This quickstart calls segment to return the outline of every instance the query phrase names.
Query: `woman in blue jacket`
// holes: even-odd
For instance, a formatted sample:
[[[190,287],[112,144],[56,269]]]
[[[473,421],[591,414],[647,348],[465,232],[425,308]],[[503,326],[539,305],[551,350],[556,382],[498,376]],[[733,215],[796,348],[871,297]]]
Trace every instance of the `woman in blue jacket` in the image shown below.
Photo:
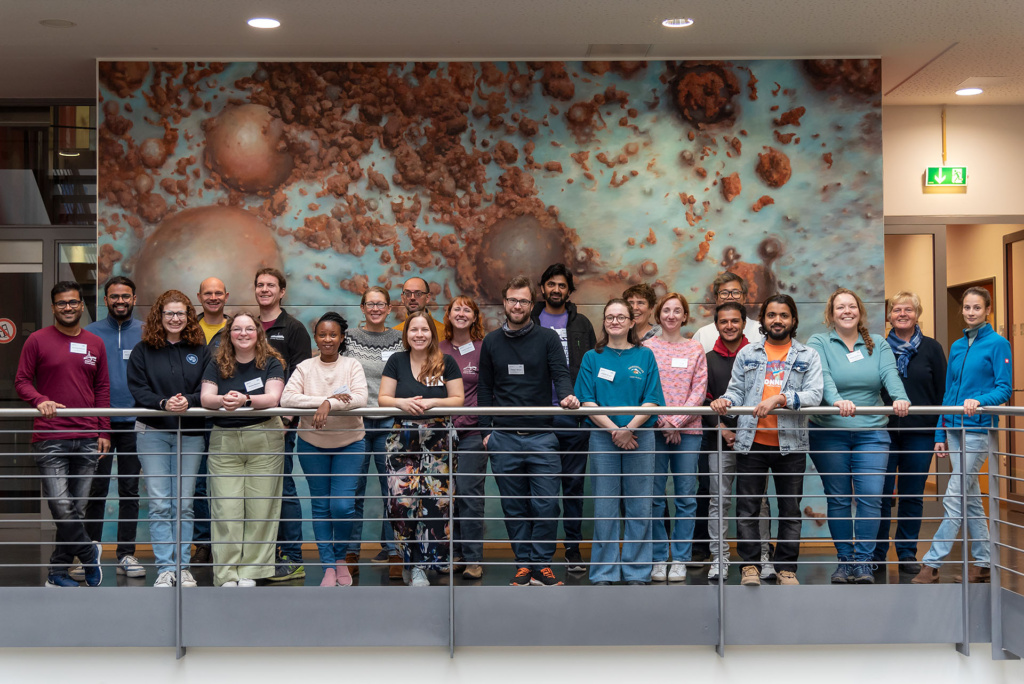
[[[591,432],[589,445],[592,474],[599,475],[593,481],[595,523],[591,556],[590,580],[595,585],[607,585],[620,579],[631,585],[648,584],[651,579],[653,553],[651,526],[655,440],[653,429],[658,416],[636,415],[594,415],[588,421],[596,428]],[[583,406],[665,406],[656,357],[651,350],[641,346],[634,328],[633,313],[628,303],[620,299],[612,299],[604,308],[602,337],[595,347],[584,355],[575,385],[575,393]],[[624,505],[625,513],[622,550],[620,555],[620,505]]]
[[[968,533],[974,539],[970,550],[975,562],[967,579],[971,582],[989,582],[990,575],[989,533],[979,485],[979,472],[987,458],[989,431],[997,419],[992,416],[976,413],[979,406],[995,406],[1005,403],[1011,397],[1012,377],[1011,350],[1009,342],[993,330],[986,320],[991,311],[991,297],[985,289],[970,288],[965,291],[962,301],[962,315],[965,323],[964,336],[951,345],[944,396],[941,404],[946,406],[963,405],[963,415],[942,415],[936,432],[934,450],[940,459],[951,453],[952,472],[943,501],[945,513],[929,551],[925,554],[921,571],[911,582],[919,584],[938,583],[941,560],[948,555],[960,529],[961,519],[961,472],[966,473],[964,484],[967,496]]]

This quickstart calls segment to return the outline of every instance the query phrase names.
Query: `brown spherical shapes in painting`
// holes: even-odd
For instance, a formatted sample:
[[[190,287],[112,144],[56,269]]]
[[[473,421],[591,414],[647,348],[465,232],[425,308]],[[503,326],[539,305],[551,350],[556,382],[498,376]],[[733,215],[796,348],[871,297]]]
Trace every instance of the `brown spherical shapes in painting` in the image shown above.
[[[204,122],[203,127],[206,137],[206,165],[229,186],[239,191],[257,193],[270,191],[278,187],[288,179],[294,165],[294,158],[287,149],[283,122],[262,105],[246,104],[226,107],[219,115]]]

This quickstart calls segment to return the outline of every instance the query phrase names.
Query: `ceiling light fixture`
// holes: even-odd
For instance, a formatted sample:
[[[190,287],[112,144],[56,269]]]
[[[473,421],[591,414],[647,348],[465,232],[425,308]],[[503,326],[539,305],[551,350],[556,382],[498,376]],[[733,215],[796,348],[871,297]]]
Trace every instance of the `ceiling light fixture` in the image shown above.
[[[695,21],[691,18],[668,18],[670,19],[665,19],[661,22],[663,26],[670,28],[679,28],[691,26]]]
[[[280,21],[272,18],[262,17],[248,19],[248,25],[255,28],[268,29],[276,28],[280,26]]]
[[[57,19],[47,19],[39,21],[40,25],[50,28],[71,28],[77,26],[75,22]]]
[[[984,91],[980,88],[962,88],[955,91],[956,95],[963,96],[971,96],[980,94]]]
[[[78,157],[80,156],[80,152],[76,152],[58,151],[59,156],[66,157]]]

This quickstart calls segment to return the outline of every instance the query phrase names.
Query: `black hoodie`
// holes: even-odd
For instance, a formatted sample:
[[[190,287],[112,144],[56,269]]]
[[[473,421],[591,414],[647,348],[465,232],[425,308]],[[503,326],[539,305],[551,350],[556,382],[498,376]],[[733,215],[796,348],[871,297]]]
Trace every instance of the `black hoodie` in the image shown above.
[[[161,402],[180,393],[187,399],[189,408],[201,408],[200,395],[201,382],[204,371],[210,360],[210,350],[206,345],[166,344],[158,350],[143,341],[136,345],[131,352],[127,370],[127,384],[137,406],[149,409],[162,409]],[[153,429],[174,430],[178,428],[178,414],[169,411],[165,417],[139,417],[139,421]],[[201,434],[205,424],[205,417],[182,418],[182,428],[193,434]]]
[[[596,335],[593,327],[587,316],[579,315],[575,304],[571,302],[566,302],[566,310],[568,317],[566,328],[568,351],[568,364],[571,380],[574,385],[584,354],[596,346]],[[540,315],[546,304],[542,301],[535,304],[531,315],[535,324],[540,325]]]

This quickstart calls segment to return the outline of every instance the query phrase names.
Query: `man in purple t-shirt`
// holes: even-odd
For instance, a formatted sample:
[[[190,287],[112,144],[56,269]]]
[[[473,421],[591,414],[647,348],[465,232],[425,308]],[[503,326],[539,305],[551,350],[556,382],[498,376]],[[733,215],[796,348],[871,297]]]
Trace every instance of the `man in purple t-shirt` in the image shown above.
[[[102,579],[100,544],[91,542],[84,525],[84,508],[99,458],[110,450],[109,418],[56,416],[57,408],[109,408],[109,382],[105,345],[99,337],[81,328],[80,321],[84,307],[80,286],[76,282],[60,281],[51,289],[51,297],[54,325],[35,331],[26,341],[21,353],[15,384],[19,396],[39,410],[42,417],[35,419],[32,443],[35,461],[42,477],[42,494],[46,499],[56,526],[55,544],[45,587],[79,587],[66,573],[76,555],[83,564],[87,586],[98,586]]]

